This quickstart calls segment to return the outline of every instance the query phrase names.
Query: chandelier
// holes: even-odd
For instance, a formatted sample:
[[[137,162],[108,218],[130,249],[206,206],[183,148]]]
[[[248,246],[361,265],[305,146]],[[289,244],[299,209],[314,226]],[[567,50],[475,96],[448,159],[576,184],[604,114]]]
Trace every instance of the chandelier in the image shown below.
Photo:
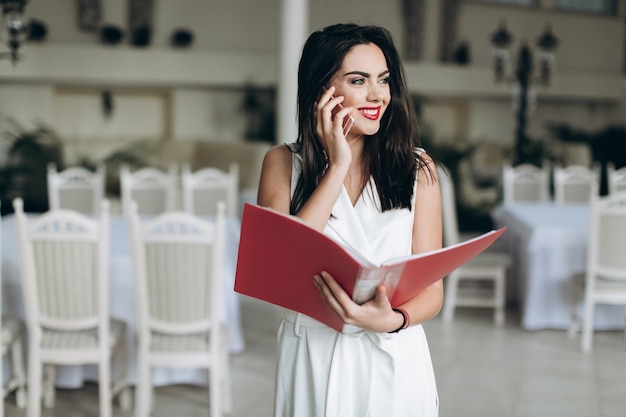
[[[2,30],[7,32],[1,36],[8,49],[6,52],[0,52],[0,58],[10,58],[13,64],[14,64],[18,61],[20,56],[18,51],[23,39],[26,29],[22,19],[22,17],[27,0],[0,0],[0,4],[2,11],[2,17],[6,24],[6,28]]]
[[[526,133],[526,129],[528,113],[532,112],[536,106],[536,96],[535,85],[548,86],[556,66],[555,53],[559,43],[558,39],[552,32],[550,25],[546,25],[544,32],[536,39],[534,58],[533,57],[533,49],[525,40],[520,43],[514,70],[511,75],[507,77],[507,69],[510,61],[509,48],[513,39],[512,34],[507,30],[505,22],[501,22],[498,28],[490,37],[493,54],[493,67],[495,82],[500,83],[505,82],[511,85],[512,99],[513,108],[516,113],[517,125],[515,135],[515,158],[518,163],[525,162],[528,156],[530,147],[530,141]],[[537,70],[535,70],[535,61],[537,65]]]

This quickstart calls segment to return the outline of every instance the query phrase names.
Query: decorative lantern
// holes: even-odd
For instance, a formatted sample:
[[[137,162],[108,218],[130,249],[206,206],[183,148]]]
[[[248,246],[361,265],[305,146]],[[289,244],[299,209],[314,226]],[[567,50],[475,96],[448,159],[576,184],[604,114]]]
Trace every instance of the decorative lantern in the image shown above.
[[[537,40],[537,45],[538,49],[537,54],[537,58],[539,63],[540,75],[540,80],[544,85],[548,85],[552,74],[556,66],[555,61],[556,63],[554,51],[557,49],[559,41],[557,37],[552,33],[550,25],[547,25],[545,31]]]
[[[493,47],[494,69],[494,73],[496,81],[499,82],[503,81],[506,66],[509,60],[509,54],[508,49],[512,41],[512,36],[506,27],[506,23],[503,21],[497,30],[491,35],[491,42]]]
[[[18,50],[26,32],[26,27],[22,20],[22,16],[27,0],[0,0],[0,5],[2,9],[2,16],[6,23],[6,44],[9,48],[9,52],[0,53],[0,58],[5,57],[9,57],[15,65],[19,58]]]

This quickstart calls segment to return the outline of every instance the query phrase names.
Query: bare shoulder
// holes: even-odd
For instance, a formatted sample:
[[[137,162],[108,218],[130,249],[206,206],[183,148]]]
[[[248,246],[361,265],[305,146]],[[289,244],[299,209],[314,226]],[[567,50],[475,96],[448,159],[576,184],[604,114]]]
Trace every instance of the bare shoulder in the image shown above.
[[[418,167],[418,172],[417,179],[419,185],[430,185],[438,183],[437,176],[436,163],[430,155],[426,151],[422,150],[418,155],[419,160]]]
[[[264,164],[272,165],[285,165],[283,164],[291,165],[291,152],[287,146],[283,144],[279,145],[275,145],[266,152],[264,159]]]
[[[264,156],[261,175],[261,181],[269,175],[272,181],[276,181],[280,178],[285,178],[289,179],[291,175],[292,154],[288,147],[284,145],[276,145],[269,149]]]
[[[291,165],[292,157],[291,152],[287,146],[283,145],[276,145],[267,151],[264,158],[262,167],[257,200],[259,205],[270,207],[282,211],[288,211],[290,199]]]
[[[442,244],[442,211],[440,190],[437,175],[436,163],[426,152],[422,152],[420,156],[420,163],[415,194],[414,211],[413,244],[413,253],[420,253],[440,248]]]

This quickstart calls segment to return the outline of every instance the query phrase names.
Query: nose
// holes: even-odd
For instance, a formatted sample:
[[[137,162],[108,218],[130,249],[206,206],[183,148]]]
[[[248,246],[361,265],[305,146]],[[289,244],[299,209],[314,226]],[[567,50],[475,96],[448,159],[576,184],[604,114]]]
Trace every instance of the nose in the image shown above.
[[[379,102],[383,101],[385,93],[385,91],[384,86],[378,83],[373,83],[369,89],[367,97],[367,100],[373,102]]]

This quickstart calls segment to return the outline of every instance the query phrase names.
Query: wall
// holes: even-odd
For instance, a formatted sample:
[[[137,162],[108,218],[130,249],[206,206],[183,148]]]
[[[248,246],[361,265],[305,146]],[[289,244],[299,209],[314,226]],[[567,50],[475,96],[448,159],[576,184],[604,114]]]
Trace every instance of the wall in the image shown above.
[[[151,48],[168,48],[170,35],[175,28],[191,28],[195,35],[194,50],[244,50],[271,53],[275,53],[278,30],[278,17],[276,11],[279,5],[279,0],[264,0],[260,1],[248,0],[154,0],[154,28]],[[76,0],[30,0],[26,7],[26,14],[45,20],[50,30],[48,39],[50,43],[92,45],[98,35],[81,32],[76,24]],[[127,0],[102,0],[102,24],[113,24],[126,29],[128,19]]]
[[[23,48],[24,59],[15,66],[0,60],[0,113],[11,115],[26,125],[42,119],[72,139],[83,140],[86,133],[84,126],[99,126],[103,117],[98,113],[100,93],[109,88],[127,113],[126,118],[118,118],[115,127],[100,132],[133,132],[136,139],[149,136],[156,141],[195,139],[228,142],[243,142],[245,121],[241,106],[244,85],[251,83],[263,87],[278,85],[276,63],[280,0],[178,0],[155,0],[155,28],[150,48],[137,48],[124,44],[110,47],[99,44],[96,35],[79,32],[76,23],[75,0],[30,0],[26,6],[27,16],[46,20],[50,35],[43,45],[28,45]],[[441,140],[511,142],[515,128],[509,86],[493,84],[489,38],[501,19],[506,19],[509,30],[515,35],[514,51],[521,39],[535,40],[549,21],[562,42],[557,52],[558,68],[550,88],[538,92],[538,107],[529,120],[529,133],[540,137],[545,135],[544,121],[559,120],[583,128],[596,129],[608,124],[624,123],[626,112],[626,84],[622,70],[624,43],[624,17],[598,17],[540,9],[529,10],[464,1],[459,13],[458,40],[468,40],[471,50],[471,64],[465,67],[437,63],[439,34],[439,0],[424,0],[426,10],[424,60],[405,62],[411,90],[428,98],[425,108]],[[316,0],[310,2],[309,28],[314,29],[340,21],[380,24],[390,29],[401,52],[404,45],[402,34],[402,1],[346,0]],[[66,94],[73,89],[84,90],[92,119],[83,120],[81,129],[67,116],[75,104]],[[173,29],[186,26],[195,32],[195,42],[188,51],[173,50],[167,43]],[[106,0],[103,22],[126,26],[126,0]],[[124,98],[128,91],[153,98],[124,107]],[[161,108],[165,121],[154,130],[153,108]],[[100,140],[108,140],[109,134],[102,134]]]
[[[49,125],[54,124],[54,87],[51,85],[33,85],[18,83],[11,83],[7,84],[0,84],[0,115],[11,118],[20,124],[44,123]]]
[[[172,116],[173,122],[172,137],[181,140],[194,140],[210,137],[215,141],[225,141],[244,137],[245,127],[241,119],[241,94],[237,91],[230,90],[214,91],[207,89],[178,88],[172,92]]]
[[[464,1],[462,5],[459,20],[458,38],[469,42],[472,52],[473,65],[487,67],[491,65],[491,59],[489,48],[489,39],[492,33],[496,31],[500,22],[504,20],[507,28],[514,37],[510,50],[514,53],[523,41],[533,46],[548,24],[553,32],[560,40],[557,52],[559,69],[571,73],[598,73],[613,74],[621,71],[624,60],[623,54],[624,36],[624,17],[597,16],[586,14],[539,9],[530,9],[515,7],[497,7],[483,3]]]

